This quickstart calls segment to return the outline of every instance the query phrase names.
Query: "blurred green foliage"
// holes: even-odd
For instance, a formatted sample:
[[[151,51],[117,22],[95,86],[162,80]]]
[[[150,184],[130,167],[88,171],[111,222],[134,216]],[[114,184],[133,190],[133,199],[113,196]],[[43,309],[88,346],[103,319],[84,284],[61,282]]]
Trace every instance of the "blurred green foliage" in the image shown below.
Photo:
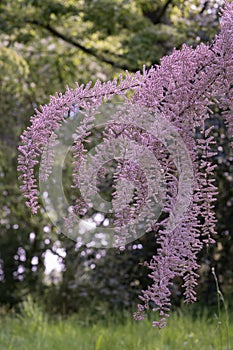
[[[99,250],[87,246],[77,247],[76,243],[57,233],[42,208],[38,216],[32,217],[19,191],[16,168],[17,146],[20,141],[19,136],[28,124],[34,109],[48,102],[49,96],[58,91],[64,91],[66,85],[73,87],[75,82],[86,83],[90,80],[107,80],[117,76],[124,69],[134,72],[146,65],[158,64],[161,57],[171,52],[174,47],[180,48],[183,42],[195,46],[202,42],[210,42],[219,28],[219,7],[224,1],[166,0],[111,0],[87,1],[79,0],[1,0],[0,6],[0,203],[0,303],[14,305],[30,293],[44,299],[49,311],[67,313],[79,310],[90,304],[103,313],[112,308],[131,307],[141,289],[148,284],[147,269],[143,264],[143,260],[148,260],[156,250],[156,246],[153,232],[142,237],[128,246],[125,252],[120,252],[113,249]],[[232,247],[233,225],[232,154],[221,117],[221,111],[216,111],[211,121],[216,126],[215,130],[218,141],[218,155],[215,160],[219,167],[216,173],[220,192],[216,210],[219,219],[217,245],[202,253],[201,259],[202,263],[199,291],[210,295],[215,293],[214,282],[210,272],[210,266],[215,266],[220,279],[220,283],[226,292],[232,293],[233,279]],[[54,271],[49,275],[44,275],[46,252],[51,251],[57,258],[63,269],[62,274]],[[174,299],[180,303],[179,292],[174,289]]]

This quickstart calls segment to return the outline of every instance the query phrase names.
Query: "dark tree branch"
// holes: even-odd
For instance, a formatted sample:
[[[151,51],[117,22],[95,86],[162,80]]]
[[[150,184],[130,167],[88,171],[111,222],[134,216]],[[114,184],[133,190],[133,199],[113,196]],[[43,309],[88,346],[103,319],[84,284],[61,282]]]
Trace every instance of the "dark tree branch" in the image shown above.
[[[203,12],[207,9],[209,2],[210,1],[205,1],[201,10],[199,13],[199,14],[203,14]]]
[[[167,0],[165,4],[160,8],[156,10],[152,11],[145,11],[143,12],[144,16],[150,19],[152,23],[156,25],[157,24],[161,22],[161,20],[165,13],[168,7],[172,2],[174,0]]]
[[[56,29],[50,26],[50,24],[45,24],[38,22],[40,21],[32,20],[27,20],[26,22],[30,24],[38,26],[46,30],[56,37],[72,45],[87,54],[94,57],[100,61],[111,65],[112,66],[123,70],[127,70],[132,72],[136,72],[138,69],[134,68],[130,68],[130,67],[124,64],[121,64],[103,56],[102,54],[91,48],[86,47],[69,37],[56,30]]]
[[[168,7],[173,1],[174,0],[167,0],[167,1],[164,6],[163,6],[159,12],[158,20],[160,21],[161,19],[164,15]]]

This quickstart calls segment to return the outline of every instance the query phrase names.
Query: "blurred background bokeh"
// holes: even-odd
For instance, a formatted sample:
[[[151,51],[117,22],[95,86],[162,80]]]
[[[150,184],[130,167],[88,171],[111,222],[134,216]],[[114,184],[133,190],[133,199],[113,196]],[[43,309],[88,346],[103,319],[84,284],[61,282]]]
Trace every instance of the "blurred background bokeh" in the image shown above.
[[[126,70],[132,73],[160,62],[161,57],[172,52],[174,47],[181,48],[183,43],[196,47],[200,42],[209,43],[219,31],[219,9],[224,2],[219,0],[71,0],[1,0],[0,5],[0,266],[0,307],[17,309],[17,305],[29,295],[45,304],[47,311],[64,315],[91,308],[93,314],[103,316],[111,310],[132,309],[136,303],[138,294],[148,284],[147,269],[142,263],[156,253],[156,244],[153,231],[128,245],[124,252],[113,249],[97,249],[89,245],[81,246],[63,235],[57,233],[43,209],[36,216],[32,216],[19,190],[20,183],[17,178],[17,147],[20,141],[20,135],[30,122],[30,117],[39,106],[49,102],[49,96],[59,92],[64,92],[66,86],[75,87],[75,82],[84,83],[113,79]],[[215,109],[210,121],[215,127],[214,131],[218,146],[214,162],[219,165],[216,171],[216,180],[219,190],[216,212],[218,218],[216,243],[213,247],[205,248],[200,255],[200,276],[198,290],[199,303],[215,303],[216,290],[211,268],[214,267],[222,290],[227,297],[233,297],[233,158],[220,110]],[[182,304],[181,281],[177,280],[173,292],[174,305]]]

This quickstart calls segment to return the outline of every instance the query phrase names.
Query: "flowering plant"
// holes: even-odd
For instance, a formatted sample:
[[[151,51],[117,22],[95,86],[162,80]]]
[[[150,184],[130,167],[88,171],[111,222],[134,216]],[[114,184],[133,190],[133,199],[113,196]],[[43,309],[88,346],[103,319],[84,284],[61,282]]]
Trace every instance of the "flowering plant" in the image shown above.
[[[97,81],[92,88],[91,82],[85,86],[81,85],[72,90],[67,87],[65,94],[58,94],[50,99],[50,103],[41,107],[31,119],[31,126],[24,131],[21,137],[22,143],[19,147],[18,168],[22,182],[21,189],[27,200],[26,203],[35,215],[39,207],[38,200],[38,187],[34,169],[41,159],[41,180],[45,181],[50,177],[54,155],[49,146],[56,141],[56,134],[68,118],[73,118],[78,112],[81,120],[76,128],[74,142],[72,149],[74,160],[73,185],[76,189],[83,185],[89,173],[94,180],[94,167],[98,165],[98,176],[105,176],[104,164],[109,158],[108,151],[112,155],[113,149],[118,146],[120,150],[115,158],[118,164],[114,173],[114,192],[113,197],[115,245],[122,247],[134,236],[139,225],[134,226],[135,218],[140,215],[146,221],[145,230],[154,230],[159,247],[156,253],[148,264],[152,284],[140,296],[142,303],[138,305],[138,310],[134,315],[136,319],[144,319],[145,311],[151,307],[159,316],[153,325],[160,328],[165,326],[170,307],[170,287],[175,276],[182,276],[184,283],[185,302],[194,302],[196,298],[197,271],[198,267],[197,255],[204,245],[214,243],[216,219],[214,209],[214,202],[218,193],[214,182],[213,147],[216,142],[212,134],[213,127],[206,127],[206,120],[211,117],[213,105],[217,105],[222,112],[231,138],[233,133],[233,4],[226,3],[221,20],[221,30],[210,45],[199,44],[195,49],[184,45],[181,50],[174,49],[171,55],[162,58],[160,64],[132,75],[126,72],[126,76],[104,83]],[[103,132],[103,142],[88,167],[85,155],[88,149],[85,145],[95,124],[95,117],[104,101],[110,101],[116,94],[124,98],[124,106],[114,111],[114,117],[109,116]],[[70,225],[75,217],[79,218],[87,212],[88,204],[83,196],[79,196],[67,220]],[[155,221],[155,207],[150,204],[155,203],[162,204],[163,220]],[[85,188],[87,198],[92,198],[96,193],[91,181]],[[164,176],[157,175],[152,156],[156,157]],[[161,181],[166,183],[166,191],[157,188]],[[199,133],[199,138],[194,134],[197,129]],[[104,160],[100,157],[100,153],[105,154]],[[128,198],[130,192],[133,201]]]

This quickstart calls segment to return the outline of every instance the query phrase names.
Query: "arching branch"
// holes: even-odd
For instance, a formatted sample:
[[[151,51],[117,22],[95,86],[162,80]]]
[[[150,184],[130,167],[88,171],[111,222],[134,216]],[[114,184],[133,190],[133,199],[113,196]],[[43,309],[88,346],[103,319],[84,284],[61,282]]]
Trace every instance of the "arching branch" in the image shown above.
[[[65,35],[56,29],[52,27],[49,23],[45,24],[35,20],[27,20],[27,23],[38,26],[46,30],[52,34],[54,36],[66,42],[79,49],[83,52],[89,55],[94,57],[98,60],[104,63],[110,64],[112,67],[133,72],[137,72],[138,68],[132,68],[127,65],[119,63],[104,56],[102,54],[91,48],[88,48],[78,42],[74,40],[70,37]]]

